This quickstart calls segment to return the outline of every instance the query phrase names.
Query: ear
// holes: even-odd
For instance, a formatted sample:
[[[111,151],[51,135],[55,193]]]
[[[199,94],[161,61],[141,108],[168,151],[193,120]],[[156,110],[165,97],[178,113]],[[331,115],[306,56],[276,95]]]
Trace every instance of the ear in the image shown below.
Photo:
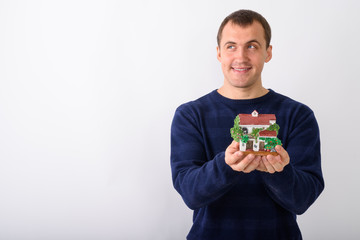
[[[217,53],[217,58],[221,63],[221,51],[219,46],[216,47]]]
[[[267,56],[265,60],[266,63],[270,61],[272,58],[272,45],[269,45],[269,46],[266,51],[267,52]]]

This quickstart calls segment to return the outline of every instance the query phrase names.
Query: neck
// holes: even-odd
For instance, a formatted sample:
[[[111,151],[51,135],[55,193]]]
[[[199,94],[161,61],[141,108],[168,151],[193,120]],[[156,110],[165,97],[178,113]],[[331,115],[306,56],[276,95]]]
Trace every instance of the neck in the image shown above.
[[[263,96],[269,92],[269,90],[268,90],[262,86],[257,88],[239,88],[229,89],[224,86],[222,86],[222,87],[218,89],[218,93],[223,96],[227,98],[236,100],[247,99],[252,99],[257,98]]]

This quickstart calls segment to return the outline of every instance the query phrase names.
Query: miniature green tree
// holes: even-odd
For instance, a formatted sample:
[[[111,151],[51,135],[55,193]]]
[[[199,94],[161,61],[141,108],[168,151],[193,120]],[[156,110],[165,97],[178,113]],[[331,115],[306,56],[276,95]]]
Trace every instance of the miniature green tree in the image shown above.
[[[278,132],[280,128],[281,127],[277,124],[275,123],[271,125],[266,129],[272,131],[276,131],[278,135]]]
[[[247,143],[249,138],[248,135],[244,135],[243,137],[242,135],[241,142],[246,143]]]
[[[259,128],[253,128],[251,134],[255,139],[255,143],[257,143],[259,135],[259,132],[262,130]]]
[[[234,120],[234,124],[233,128],[230,129],[231,137],[235,140],[233,141],[239,142],[240,140],[243,136],[243,131],[241,127],[240,126],[240,119],[238,115],[237,116]]]
[[[282,144],[281,140],[276,137],[274,138],[266,138],[265,140],[265,144],[264,148],[269,150],[274,149],[276,145],[282,145]]]

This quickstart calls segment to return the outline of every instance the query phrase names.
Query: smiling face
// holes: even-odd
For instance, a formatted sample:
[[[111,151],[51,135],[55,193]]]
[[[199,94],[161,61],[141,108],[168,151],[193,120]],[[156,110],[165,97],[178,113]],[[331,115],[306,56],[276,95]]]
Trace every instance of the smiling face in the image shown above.
[[[264,30],[260,22],[254,21],[251,25],[243,26],[236,25],[231,22],[227,23],[224,28],[221,37],[220,45],[217,48],[217,57],[220,62],[224,76],[224,85],[218,90],[226,96],[232,98],[239,92],[253,92],[249,95],[256,95],[255,92],[264,91],[261,80],[261,73],[265,62],[271,61],[272,53],[272,46],[266,47],[266,41],[264,35]]]

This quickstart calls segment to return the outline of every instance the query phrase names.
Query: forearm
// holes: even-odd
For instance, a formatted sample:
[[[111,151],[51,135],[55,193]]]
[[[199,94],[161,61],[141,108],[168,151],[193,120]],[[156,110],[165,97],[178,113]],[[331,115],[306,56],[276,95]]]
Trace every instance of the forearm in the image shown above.
[[[311,113],[301,115],[302,117],[298,117],[299,121],[293,126],[296,126],[289,134],[284,147],[287,151],[290,157],[290,163],[284,168],[282,172],[278,172],[271,174],[262,173],[264,184],[269,194],[273,199],[275,201],[286,209],[296,214],[301,214],[305,212],[316,199],[324,189],[324,181],[322,176],[321,165],[320,142],[319,131],[317,123],[313,114]]]
[[[317,198],[320,194],[324,188],[324,183],[322,177],[317,175],[316,173],[306,172],[302,170],[298,170],[290,164],[284,168],[283,172],[273,173],[275,174],[262,173],[264,184],[268,193],[271,197],[276,202],[284,208],[293,213],[299,215],[305,212]]]
[[[171,164],[173,183],[175,188],[183,198],[185,202],[190,208],[195,209],[204,206],[217,199],[230,189],[238,174],[229,167],[225,162],[225,146],[222,152],[216,152],[209,146],[209,142],[204,133],[201,125],[191,112],[181,109],[176,111],[173,121],[171,131]]]
[[[224,153],[219,153],[215,158],[205,163],[200,166],[198,165],[199,161],[186,160],[178,161],[172,161],[173,182],[175,189],[179,192],[187,206],[192,209],[196,209],[204,206],[216,200],[228,191],[236,181],[238,174],[229,167],[225,162],[224,157]]]

